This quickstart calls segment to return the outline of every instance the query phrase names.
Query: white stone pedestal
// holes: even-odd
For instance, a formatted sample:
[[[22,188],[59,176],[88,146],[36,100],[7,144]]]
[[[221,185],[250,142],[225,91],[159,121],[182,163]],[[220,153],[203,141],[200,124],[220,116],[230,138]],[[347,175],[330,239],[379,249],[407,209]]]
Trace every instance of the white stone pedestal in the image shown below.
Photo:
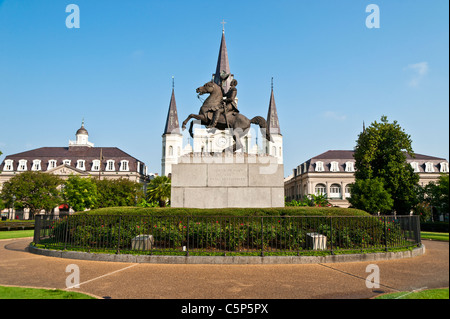
[[[276,157],[261,155],[252,155],[239,153],[226,155],[224,154],[212,155],[201,153],[192,153],[180,158],[179,163],[172,166],[172,176],[171,207],[202,208],[209,208],[250,207],[254,208],[275,207],[284,207],[284,176],[283,165],[277,163]]]

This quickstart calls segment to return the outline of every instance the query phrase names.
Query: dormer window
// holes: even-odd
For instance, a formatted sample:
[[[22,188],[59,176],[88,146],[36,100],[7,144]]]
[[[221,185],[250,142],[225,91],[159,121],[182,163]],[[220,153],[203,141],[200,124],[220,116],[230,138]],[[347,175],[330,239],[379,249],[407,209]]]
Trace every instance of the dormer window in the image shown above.
[[[315,171],[318,172],[323,172],[324,170],[323,162],[319,161],[317,162],[316,163]]]
[[[41,170],[41,160],[33,160],[32,171],[37,171]]]
[[[92,171],[100,171],[100,160],[93,160]]]
[[[71,163],[71,160],[66,159],[64,160],[63,161],[64,166],[65,165],[69,165],[70,167]]]
[[[416,162],[411,162],[410,164],[416,174],[417,173],[419,172],[419,164]]]
[[[115,169],[115,161],[113,160],[108,160],[107,163],[106,170],[109,171],[114,171]]]
[[[354,172],[354,163],[352,162],[346,162],[345,167],[345,171],[348,172]]]
[[[335,161],[333,162],[331,162],[330,171],[333,172],[338,172],[339,170],[339,163]]]
[[[19,160],[18,171],[26,171],[27,169],[27,160]]]
[[[81,170],[85,170],[85,160],[77,160],[77,164],[76,168]]]
[[[48,165],[48,170],[55,168],[56,168],[57,162],[56,160],[49,160]]]
[[[425,172],[434,172],[434,167],[433,163],[429,162],[428,162],[426,163],[425,164]]]
[[[449,173],[449,164],[447,162],[443,162],[441,163],[440,164],[440,172],[443,173]]]
[[[126,160],[122,160],[120,163],[120,171],[129,171],[129,167],[128,163],[130,163]]]
[[[5,160],[4,171],[13,171],[13,160]]]

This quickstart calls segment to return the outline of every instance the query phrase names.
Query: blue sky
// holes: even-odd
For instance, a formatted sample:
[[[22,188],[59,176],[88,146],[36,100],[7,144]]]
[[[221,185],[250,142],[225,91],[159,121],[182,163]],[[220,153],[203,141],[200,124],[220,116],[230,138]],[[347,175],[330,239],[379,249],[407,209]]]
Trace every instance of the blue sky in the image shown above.
[[[363,121],[368,125],[386,115],[390,122],[396,120],[412,138],[414,152],[449,159],[449,19],[448,0],[368,0],[314,0],[179,1],[171,0],[160,1],[44,0],[0,0],[0,140],[1,162],[5,156],[44,146],[67,146],[84,118],[90,141],[97,146],[116,146],[145,162],[151,172],[161,172],[161,139],[171,94],[173,75],[175,79],[175,92],[180,122],[191,113],[197,113],[201,104],[194,89],[210,80],[216,66],[222,28],[221,21],[226,20],[225,32],[231,71],[238,81],[239,109],[246,116],[267,115],[270,93],[270,80],[274,76],[274,92],[284,143],[285,176],[289,175],[294,167],[314,156],[333,149],[353,149]],[[80,7],[80,29],[66,28],[66,6],[73,3]],[[366,7],[374,3],[380,8],[380,28],[366,28]]]

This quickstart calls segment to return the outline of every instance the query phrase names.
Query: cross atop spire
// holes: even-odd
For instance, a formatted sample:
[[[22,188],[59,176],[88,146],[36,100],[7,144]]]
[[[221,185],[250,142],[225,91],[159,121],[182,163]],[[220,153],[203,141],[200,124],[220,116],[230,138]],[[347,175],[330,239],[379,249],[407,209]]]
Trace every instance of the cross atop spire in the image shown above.
[[[224,26],[226,23],[223,19],[221,23],[222,25],[222,31],[224,34]]]

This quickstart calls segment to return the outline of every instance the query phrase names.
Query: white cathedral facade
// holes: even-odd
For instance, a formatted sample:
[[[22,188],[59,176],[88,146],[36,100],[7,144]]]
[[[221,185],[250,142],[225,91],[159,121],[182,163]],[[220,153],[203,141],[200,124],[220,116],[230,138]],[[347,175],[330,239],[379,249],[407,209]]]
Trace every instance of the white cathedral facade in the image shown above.
[[[204,128],[198,124],[194,124],[193,133],[193,138],[189,137],[185,138],[181,132],[178,117],[174,88],[173,86],[166,123],[162,139],[161,176],[169,176],[172,171],[172,165],[177,164],[181,156],[191,153],[220,153],[225,149],[233,145],[233,135],[227,130],[223,131],[219,130]],[[268,110],[267,120],[267,125],[272,137],[272,141],[267,141],[261,134],[258,128],[251,127],[248,133],[240,139],[244,149],[236,151],[250,154],[259,155],[270,155],[277,159],[278,164],[283,164],[283,137],[281,133],[272,85]],[[223,30],[221,41],[218,60],[215,74],[213,74],[213,81],[218,83],[220,74],[224,71],[228,74],[230,74],[224,31]],[[225,92],[229,89],[230,76],[224,86]],[[236,97],[236,105],[238,102]]]

